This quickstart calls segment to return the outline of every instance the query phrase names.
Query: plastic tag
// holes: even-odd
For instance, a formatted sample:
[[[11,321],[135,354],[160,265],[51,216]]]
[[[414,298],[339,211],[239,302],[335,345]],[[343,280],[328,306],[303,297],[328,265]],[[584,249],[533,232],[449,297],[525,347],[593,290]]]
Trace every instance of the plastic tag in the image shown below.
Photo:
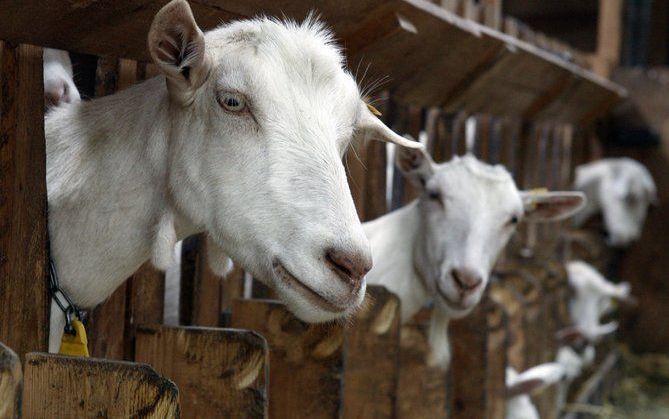
[[[64,332],[61,342],[59,353],[65,355],[86,357],[90,357],[87,345],[87,336],[85,328],[83,324],[80,320],[74,319],[76,320],[72,320],[72,326],[76,334],[72,335]]]
[[[378,117],[382,116],[382,113],[372,105],[368,103],[366,105],[370,112],[376,116]]]

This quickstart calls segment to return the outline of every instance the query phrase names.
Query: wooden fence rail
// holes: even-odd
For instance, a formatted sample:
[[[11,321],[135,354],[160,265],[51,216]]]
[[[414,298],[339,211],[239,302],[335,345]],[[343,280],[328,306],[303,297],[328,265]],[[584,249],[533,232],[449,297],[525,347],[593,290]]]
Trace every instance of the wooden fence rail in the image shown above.
[[[178,390],[174,383],[160,376],[149,365],[125,362],[55,355],[40,353],[28,353],[25,359],[25,370],[22,414],[27,418],[48,418],[59,417],[78,418],[101,417],[179,418]]]
[[[241,330],[194,327],[169,327],[157,326],[141,326],[137,327],[136,352],[136,361],[150,364],[161,374],[173,380],[179,388],[181,399],[181,411],[185,417],[263,418],[267,416],[267,382],[269,371],[267,345],[263,337],[253,332]]]

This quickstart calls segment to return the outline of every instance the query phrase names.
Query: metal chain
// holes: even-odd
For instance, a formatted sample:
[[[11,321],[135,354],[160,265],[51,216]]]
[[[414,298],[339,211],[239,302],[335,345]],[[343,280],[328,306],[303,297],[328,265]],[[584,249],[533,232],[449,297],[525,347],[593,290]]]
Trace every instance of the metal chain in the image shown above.
[[[52,299],[64,313],[66,319],[66,323],[64,328],[64,332],[74,336],[76,333],[72,325],[72,317],[73,315],[81,321],[85,322],[83,311],[76,305],[72,301],[67,294],[60,287],[55,266],[51,257],[49,260],[49,273],[48,277],[49,281],[49,294]]]

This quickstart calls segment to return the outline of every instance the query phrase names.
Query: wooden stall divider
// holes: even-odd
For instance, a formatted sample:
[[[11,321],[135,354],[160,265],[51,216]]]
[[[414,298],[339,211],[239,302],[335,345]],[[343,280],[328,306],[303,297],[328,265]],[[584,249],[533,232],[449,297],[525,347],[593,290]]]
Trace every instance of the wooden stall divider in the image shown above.
[[[507,314],[508,322],[509,335],[507,356],[508,366],[512,367],[518,371],[523,371],[526,367],[525,349],[527,345],[527,340],[526,329],[527,325],[525,313],[526,314],[528,303],[524,295],[513,287],[505,283],[505,275],[496,275],[499,280],[490,284],[490,296],[496,303],[503,307]]]
[[[163,323],[165,296],[165,274],[154,267],[150,261],[146,261],[132,276],[128,281],[126,300],[127,304],[126,315],[126,323],[124,341],[125,341],[124,358],[130,360],[135,359],[134,353],[135,347],[135,333],[136,325],[144,324]]]
[[[0,342],[0,418],[15,419],[20,418],[20,413],[23,379],[22,375],[21,362],[17,354],[9,348]]]
[[[294,418],[297,411],[302,417],[317,418],[327,418],[338,417],[342,410],[342,387],[344,327],[340,324],[308,324],[296,319],[281,303],[264,300],[239,300],[234,301],[231,322],[232,327],[253,330],[265,337],[269,346],[270,363],[269,406],[269,416],[275,419]]]
[[[112,295],[104,302],[93,309],[90,314],[88,331],[89,339],[89,349],[92,356],[100,358],[121,360],[126,359],[132,359],[132,354],[127,352],[132,350],[132,344],[125,339],[132,337],[132,332],[129,328],[128,322],[134,314],[130,308],[128,295],[132,293],[128,280],[114,291]],[[99,57],[96,71],[95,96],[100,97],[110,95],[133,84],[137,77],[137,65],[134,61],[126,60],[120,60],[114,57]],[[124,321],[119,321],[119,318],[124,318]],[[141,297],[139,294],[134,297]]]
[[[487,412],[487,418],[492,419],[500,418],[506,416],[506,377],[508,338],[508,316],[504,307],[491,300],[487,317],[487,332],[488,336],[487,349],[487,356],[486,387],[485,391],[488,405]]]
[[[401,319],[400,302],[397,296],[381,286],[368,286],[366,300],[353,321],[345,328],[345,343],[343,409],[343,418],[396,418],[396,395],[398,387],[399,362],[399,338]]]
[[[466,318],[452,321],[450,327],[450,340],[452,349],[450,410],[449,419],[469,418],[498,418],[504,416],[506,392],[505,387],[506,351],[506,338],[507,320],[502,308],[487,297]]]
[[[28,353],[25,359],[24,387],[22,408],[23,416],[29,418],[66,417],[70,418],[113,417],[179,418],[178,390],[174,383],[160,376],[148,365],[128,362],[103,360],[91,358],[72,357],[41,353]]]
[[[14,349],[19,356],[33,350],[47,350],[48,332],[48,311],[47,278],[48,250],[47,238],[46,157],[45,153],[42,49],[31,45],[14,46],[0,41],[0,340]]]
[[[429,324],[432,311],[428,309],[423,309],[410,321],[402,326],[400,332],[400,367],[397,400],[397,418],[410,419],[425,419],[441,417],[448,417],[448,371],[428,366],[427,358],[430,351],[428,341]]]
[[[251,331],[241,330],[194,327],[172,327],[152,325],[150,326],[138,326],[136,344],[136,361],[150,364],[160,374],[173,380],[179,388],[182,414],[186,417],[267,418],[267,380],[269,372],[267,345],[263,337]]]
[[[222,278],[214,274],[209,266],[207,253],[208,239],[203,232],[184,239],[182,243],[181,263],[180,314],[180,323],[186,325],[211,326],[219,326],[221,313],[221,295]]]

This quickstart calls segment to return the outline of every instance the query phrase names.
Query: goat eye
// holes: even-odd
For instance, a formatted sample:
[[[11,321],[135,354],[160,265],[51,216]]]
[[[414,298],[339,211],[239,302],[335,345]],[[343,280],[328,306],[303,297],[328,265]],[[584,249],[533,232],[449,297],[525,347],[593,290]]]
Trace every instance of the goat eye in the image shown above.
[[[246,104],[243,97],[241,95],[233,93],[222,93],[219,98],[219,103],[227,110],[233,112],[241,112],[246,108]]]
[[[437,191],[429,191],[428,194],[428,196],[430,200],[439,201],[441,200],[441,196],[439,192]]]
[[[511,217],[508,223],[511,225],[515,225],[518,224],[519,220],[518,216],[515,216],[515,215]]]

